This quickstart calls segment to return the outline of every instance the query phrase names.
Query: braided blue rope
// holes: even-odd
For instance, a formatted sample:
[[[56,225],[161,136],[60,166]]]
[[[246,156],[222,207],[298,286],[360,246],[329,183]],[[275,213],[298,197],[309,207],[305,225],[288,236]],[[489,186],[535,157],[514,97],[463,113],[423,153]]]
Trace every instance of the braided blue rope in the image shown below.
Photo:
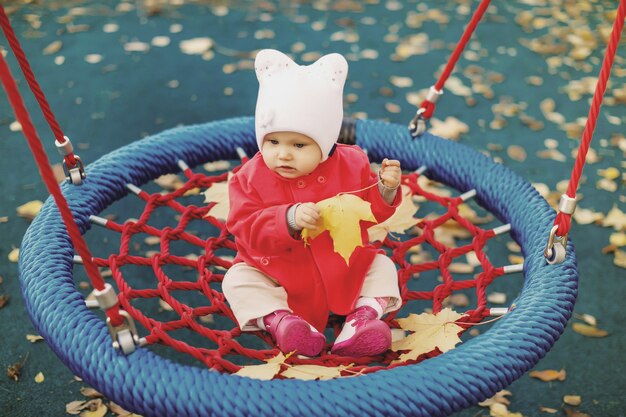
[[[113,349],[105,323],[87,308],[72,278],[73,249],[53,201],[49,199],[27,232],[22,243],[19,267],[22,290],[30,316],[40,333],[63,362],[75,373],[106,396],[128,409],[146,416],[300,416],[304,415],[337,416],[445,416],[488,398],[521,376],[542,358],[562,333],[572,311],[577,291],[577,270],[573,250],[569,250],[565,263],[547,266],[542,253],[555,213],[529,184],[506,168],[467,147],[427,134],[417,140],[411,140],[406,127],[372,121],[358,121],[356,134],[357,144],[367,149],[373,161],[386,157],[400,159],[405,170],[413,170],[426,164],[429,177],[446,183],[462,191],[476,189],[482,205],[504,222],[511,223],[513,235],[523,249],[525,282],[515,308],[485,333],[444,354],[421,363],[358,377],[323,381],[276,380],[259,381],[177,364],[142,348],[127,357]],[[83,234],[89,227],[88,218],[126,195],[125,183],[143,184],[165,173],[178,171],[177,160],[182,159],[192,166],[214,160],[237,159],[235,147],[242,147],[250,156],[256,152],[253,118],[236,118],[199,125],[173,129],[131,144],[107,155],[89,166],[85,183],[81,187],[64,186],[64,191]]]

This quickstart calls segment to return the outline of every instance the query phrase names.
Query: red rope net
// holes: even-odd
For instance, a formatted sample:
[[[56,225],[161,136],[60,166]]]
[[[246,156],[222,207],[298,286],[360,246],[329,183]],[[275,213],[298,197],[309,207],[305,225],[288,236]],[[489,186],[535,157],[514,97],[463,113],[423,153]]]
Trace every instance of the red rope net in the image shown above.
[[[235,253],[235,245],[223,222],[207,214],[216,204],[193,204],[188,201],[194,194],[197,202],[198,190],[205,190],[217,183],[227,181],[228,173],[206,175],[185,169],[186,182],[175,191],[150,193],[139,189],[137,196],[146,203],[139,218],[119,223],[109,218],[103,226],[120,234],[119,251],[105,258],[93,258],[97,266],[109,268],[118,288],[120,304],[149,334],[145,337],[148,344],[164,344],[193,357],[210,368],[227,372],[237,372],[244,364],[253,364],[276,356],[279,352],[267,332],[242,333],[237,326],[233,315],[221,291],[221,281]],[[497,232],[479,227],[471,222],[463,209],[464,197],[443,196],[424,186],[428,180],[416,173],[403,176],[403,185],[409,188],[413,199],[424,205],[439,207],[443,214],[431,214],[422,219],[416,218],[412,231],[401,238],[392,234],[377,244],[385,249],[399,267],[398,276],[403,302],[401,317],[417,311],[416,300],[427,300],[433,313],[439,312],[454,292],[474,288],[476,308],[465,312],[458,324],[465,329],[489,316],[486,288],[495,278],[504,274],[504,268],[494,267],[485,253],[487,243]],[[318,358],[288,357],[288,364],[313,364],[331,366],[350,365],[347,373],[366,373],[416,362],[441,353],[437,350],[420,356],[416,361],[397,363],[399,353],[390,350],[377,358],[347,358],[324,353]],[[482,271],[467,279],[458,279],[458,274],[451,272],[451,266],[472,251]],[[468,243],[459,246],[438,240],[441,230],[452,226],[458,237],[460,230]],[[145,254],[136,254],[142,236],[159,245],[159,249]],[[331,316],[326,336],[337,335],[341,328],[342,318]],[[190,223],[200,221],[200,228],[212,228],[216,233],[205,239],[190,228]],[[437,282],[428,282],[426,291],[413,285],[430,272],[434,275],[441,274]],[[162,215],[178,221],[174,226],[155,227],[153,219]],[[392,328],[399,328],[395,312],[384,318]],[[192,250],[193,256],[178,254],[181,247]],[[420,249],[429,246],[433,256]],[[426,259],[416,260],[415,256]]]

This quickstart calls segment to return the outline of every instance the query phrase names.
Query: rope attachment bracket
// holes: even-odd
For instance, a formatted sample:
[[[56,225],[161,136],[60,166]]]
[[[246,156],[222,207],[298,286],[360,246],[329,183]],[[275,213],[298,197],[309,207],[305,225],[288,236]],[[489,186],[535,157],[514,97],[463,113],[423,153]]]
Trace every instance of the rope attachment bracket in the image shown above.
[[[548,242],[545,250],[544,251],[544,256],[548,264],[558,264],[562,263],[565,259],[566,255],[566,251],[567,235],[561,237],[556,235],[556,231],[558,230],[558,225],[554,225],[551,230],[549,236]]]
[[[557,236],[558,224],[555,224],[550,231],[548,242],[545,250],[544,251],[544,256],[549,264],[554,264],[561,263],[565,260],[567,244],[568,233],[566,233],[562,236]],[[564,214],[570,216],[575,212],[576,206],[576,198],[568,196],[567,194],[562,194],[559,201],[558,208],[559,212]]]
[[[136,347],[142,345],[143,341],[139,338],[137,330],[133,319],[128,312],[120,309],[119,312],[123,320],[122,324],[116,326],[111,322],[111,318],[107,317],[106,323],[112,340],[113,347],[117,350],[121,350],[125,355],[129,355],[135,351]],[[113,288],[109,283],[105,283],[105,288],[100,291],[95,289],[94,295],[101,309],[105,311],[115,306],[118,302],[118,298]]]
[[[434,85],[430,87],[424,102],[422,102],[415,115],[409,124],[408,128],[413,138],[422,136],[425,132],[427,128],[427,122],[430,118],[434,110],[435,106],[441,95],[443,95],[443,90],[438,90]]]
[[[62,143],[55,139],[55,144],[60,155],[64,157],[63,166],[65,176],[67,181],[75,185],[80,185],[86,177],[84,166],[81,159],[78,155],[73,154],[73,146],[70,140],[67,136],[63,136],[64,141]],[[67,157],[71,155],[75,161],[75,165],[68,168]]]

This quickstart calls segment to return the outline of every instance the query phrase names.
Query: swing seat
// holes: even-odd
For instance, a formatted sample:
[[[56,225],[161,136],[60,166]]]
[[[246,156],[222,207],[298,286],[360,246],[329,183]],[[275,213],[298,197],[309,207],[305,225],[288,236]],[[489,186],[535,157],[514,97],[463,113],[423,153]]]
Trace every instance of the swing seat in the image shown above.
[[[365,120],[356,122],[355,142],[367,151],[372,162],[387,157],[401,160],[404,171],[412,171],[426,165],[429,177],[464,192],[475,188],[479,204],[505,223],[511,223],[511,235],[521,246],[524,259],[524,284],[514,308],[484,333],[443,354],[419,363],[371,373],[367,375],[322,381],[282,380],[260,381],[173,362],[143,347],[128,356],[113,348],[107,327],[103,320],[87,308],[73,278],[73,248],[54,202],[49,199],[26,233],[22,243],[19,263],[20,281],[28,312],[37,329],[61,360],[87,383],[124,408],[145,416],[196,416],[200,415],[267,416],[375,416],[386,415],[421,416],[445,416],[489,398],[521,376],[538,362],[561,335],[572,312],[577,292],[577,272],[574,250],[569,250],[563,264],[548,265],[543,255],[545,239],[553,224],[555,213],[530,184],[510,170],[468,147],[426,133],[421,138],[412,139],[405,126]],[[130,144],[103,157],[87,167],[87,178],[81,186],[64,185],[63,190],[83,234],[90,228],[89,216],[96,215],[127,194],[126,183],[141,185],[164,174],[180,171],[176,161],[183,159],[191,167],[213,161],[238,159],[236,148],[240,147],[250,156],[256,152],[253,118],[230,119],[172,129]]]

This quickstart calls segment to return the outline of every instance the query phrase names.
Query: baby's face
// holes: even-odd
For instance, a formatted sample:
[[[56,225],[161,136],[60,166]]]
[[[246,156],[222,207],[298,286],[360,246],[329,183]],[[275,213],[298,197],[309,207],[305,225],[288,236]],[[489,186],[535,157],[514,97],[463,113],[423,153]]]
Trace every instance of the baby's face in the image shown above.
[[[311,173],[320,163],[322,159],[321,149],[314,140],[307,136],[296,132],[274,132],[266,135],[262,144],[261,153],[264,161],[269,168],[285,178],[296,178]]]

